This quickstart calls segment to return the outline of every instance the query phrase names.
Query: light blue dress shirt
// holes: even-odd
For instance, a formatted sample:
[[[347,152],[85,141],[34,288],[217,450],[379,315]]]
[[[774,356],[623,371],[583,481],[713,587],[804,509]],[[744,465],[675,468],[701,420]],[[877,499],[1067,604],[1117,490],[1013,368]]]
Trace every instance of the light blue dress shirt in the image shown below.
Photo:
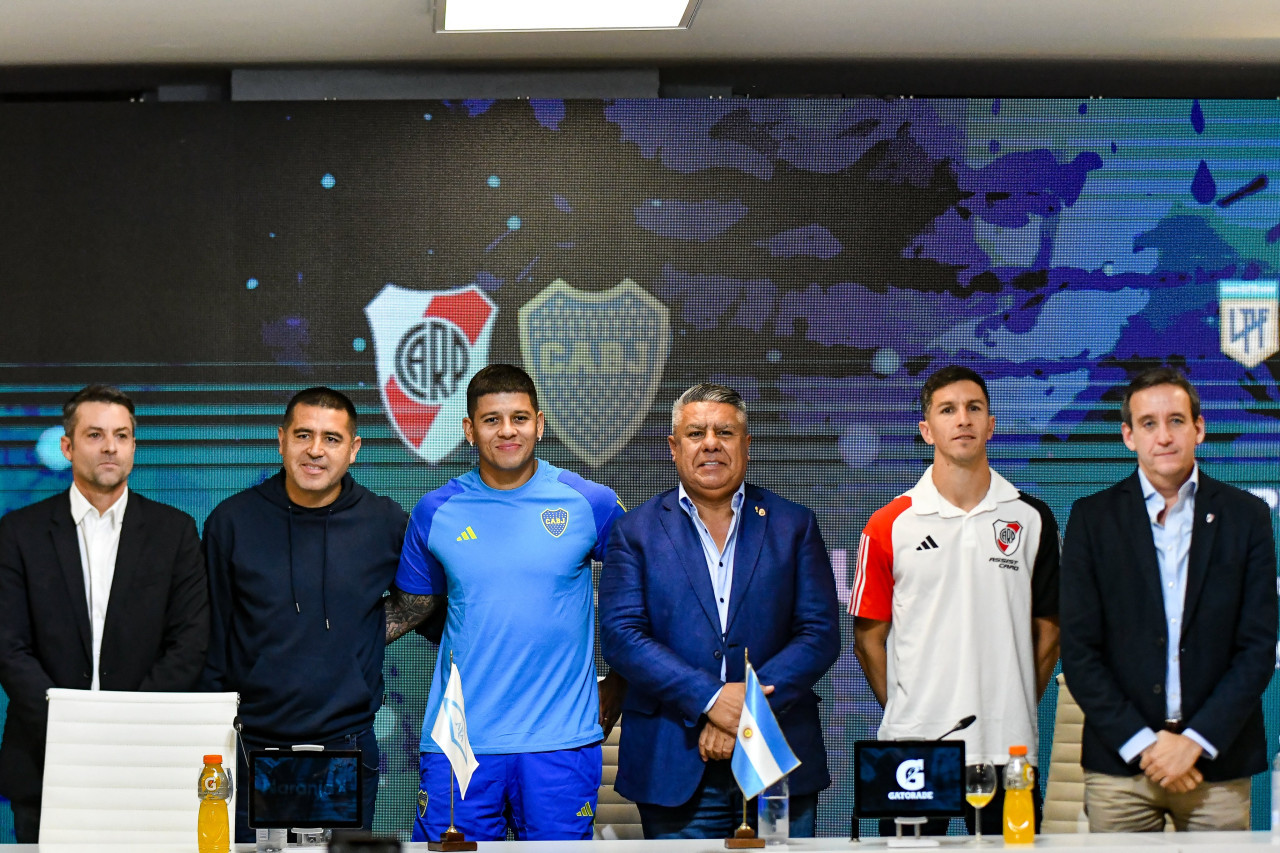
[[[1182,720],[1180,664],[1180,645],[1187,580],[1189,554],[1195,513],[1195,500],[1198,483],[1198,464],[1189,478],[1179,490],[1177,501],[1165,514],[1163,524],[1158,521],[1166,506],[1166,501],[1139,467],[1138,475],[1150,521],[1159,570],[1167,633],[1166,652],[1166,719]],[[1144,727],[1126,742],[1119,752],[1123,760],[1130,762],[1157,739],[1151,728]],[[1197,742],[1211,759],[1217,757],[1217,749],[1194,730],[1188,729],[1182,733]]]
[[[723,551],[717,544],[699,515],[697,508],[681,483],[678,488],[679,505],[692,520],[700,541],[715,596],[722,635],[727,627],[728,607],[732,585],[736,542],[742,505],[745,499],[745,483],[739,485],[732,498],[732,518]],[[704,714],[713,706],[721,691],[717,691],[704,708]],[[726,680],[726,660],[722,657],[721,682]]]

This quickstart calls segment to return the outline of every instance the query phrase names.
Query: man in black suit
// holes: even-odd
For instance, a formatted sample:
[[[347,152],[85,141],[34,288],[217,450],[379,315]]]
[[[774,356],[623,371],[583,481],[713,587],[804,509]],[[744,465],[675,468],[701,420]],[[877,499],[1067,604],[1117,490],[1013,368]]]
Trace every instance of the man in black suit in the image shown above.
[[[1250,776],[1267,768],[1266,746],[1260,698],[1274,671],[1277,615],[1275,548],[1269,509],[1259,498],[1206,476],[1196,465],[1195,448],[1206,436],[1198,393],[1176,369],[1158,368],[1141,373],[1127,388],[1121,410],[1123,442],[1138,455],[1138,471],[1117,485],[1077,502],[1071,514],[1062,554],[1062,664],[1067,683],[1086,715],[1081,756],[1086,778],[1086,807],[1092,831],[1159,831],[1169,814],[1178,830],[1249,829]]]
[[[18,843],[38,842],[47,717],[46,692],[51,687],[104,690],[181,691],[195,689],[208,644],[208,606],[205,570],[195,525],[189,515],[130,491],[126,483],[133,464],[135,422],[133,401],[113,386],[91,385],[74,394],[63,408],[62,452],[72,465],[71,489],[0,518],[0,684],[10,700],[0,750],[0,792],[11,800]]]

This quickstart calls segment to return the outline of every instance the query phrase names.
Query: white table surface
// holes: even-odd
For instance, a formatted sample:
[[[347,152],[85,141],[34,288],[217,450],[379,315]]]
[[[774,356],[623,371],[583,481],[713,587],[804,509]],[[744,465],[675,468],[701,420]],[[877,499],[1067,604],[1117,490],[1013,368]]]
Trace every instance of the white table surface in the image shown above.
[[[1034,846],[1010,846],[1010,850],[1055,849],[1085,849],[1098,853],[1131,853],[1137,848],[1146,848],[1163,853],[1206,853],[1211,850],[1226,853],[1261,853],[1261,848],[1272,846],[1269,832],[1203,833],[1162,833],[1144,834],[1067,834],[1038,836]],[[480,842],[477,853],[623,853],[654,851],[660,853],[724,853],[723,840],[700,841]],[[106,850],[110,853],[122,853],[127,848],[132,853],[196,853],[195,839],[188,845],[111,844],[6,845],[0,848],[0,853],[93,853]],[[888,850],[890,839],[874,837],[855,842],[838,838],[797,839],[784,846],[770,846],[765,852],[801,851],[805,853],[850,853]],[[984,847],[977,847],[971,837],[947,836],[937,838],[940,847],[919,849],[946,851],[991,850],[1005,848],[999,837],[986,837]],[[409,853],[427,853],[426,843],[409,843],[401,848]],[[255,845],[235,845],[235,853],[253,853]],[[323,853],[323,848],[289,847],[290,851]]]

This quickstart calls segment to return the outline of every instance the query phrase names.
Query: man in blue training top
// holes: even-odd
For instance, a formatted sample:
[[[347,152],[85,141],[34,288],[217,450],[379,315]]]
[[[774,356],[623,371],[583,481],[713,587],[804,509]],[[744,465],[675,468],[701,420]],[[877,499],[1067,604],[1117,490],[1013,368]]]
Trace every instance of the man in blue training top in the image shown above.
[[[534,457],[545,424],[532,379],[520,368],[498,363],[480,370],[468,385],[464,433],[478,453],[478,467],[423,497],[413,512],[388,610],[387,642],[406,633],[448,602],[445,626],[426,710],[421,747],[421,788],[413,841],[437,840],[449,825],[451,765],[430,736],[448,679],[450,654],[462,678],[470,744],[479,761],[464,799],[454,797],[454,824],[471,840],[503,840],[509,823],[520,840],[591,839],[601,774],[601,742],[618,717],[625,683],[612,673],[597,687],[594,659],[595,621],[591,559],[602,560],[612,523],[625,512],[614,491]]]

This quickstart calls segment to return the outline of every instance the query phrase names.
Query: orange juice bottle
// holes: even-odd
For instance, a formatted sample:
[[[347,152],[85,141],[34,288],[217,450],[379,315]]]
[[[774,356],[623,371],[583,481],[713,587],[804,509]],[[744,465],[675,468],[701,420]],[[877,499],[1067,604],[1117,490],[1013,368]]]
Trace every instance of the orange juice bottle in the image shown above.
[[[1036,783],[1035,770],[1027,761],[1027,747],[1023,745],[1010,746],[1010,757],[1005,769],[1005,788],[1003,812],[1004,823],[1003,837],[1006,844],[1033,844],[1035,839],[1035,818],[1032,788]]]
[[[198,792],[200,803],[198,818],[198,853],[230,853],[230,841],[228,805],[231,794],[231,779],[221,765],[222,755],[204,755],[204,765],[199,777]]]

